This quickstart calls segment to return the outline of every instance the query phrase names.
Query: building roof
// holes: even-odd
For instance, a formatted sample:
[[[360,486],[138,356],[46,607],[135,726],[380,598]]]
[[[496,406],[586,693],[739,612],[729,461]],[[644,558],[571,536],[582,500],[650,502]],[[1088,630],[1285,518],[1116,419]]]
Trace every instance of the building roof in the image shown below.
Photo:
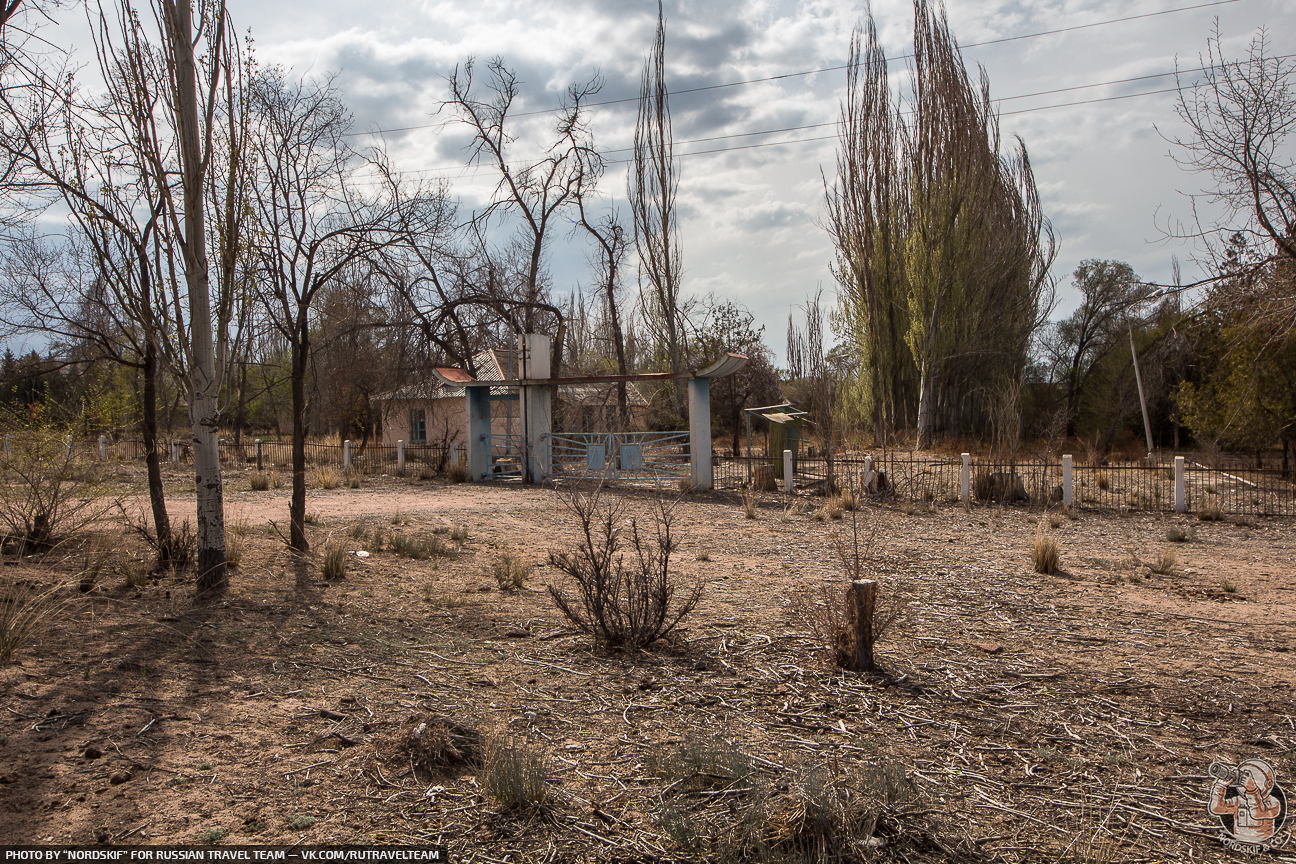
[[[475,379],[467,370],[456,368],[437,368],[438,375],[453,382],[516,380],[517,352],[513,350],[492,348],[475,354],[472,366],[477,370]],[[375,401],[414,401],[464,397],[464,387],[426,381],[412,384],[374,397]],[[564,385],[559,394],[560,399],[569,403],[593,405],[618,404],[617,383],[581,383]],[[627,401],[630,406],[638,408],[647,407],[649,402],[635,382],[627,382]],[[503,387],[491,387],[491,395],[506,395],[516,388]]]

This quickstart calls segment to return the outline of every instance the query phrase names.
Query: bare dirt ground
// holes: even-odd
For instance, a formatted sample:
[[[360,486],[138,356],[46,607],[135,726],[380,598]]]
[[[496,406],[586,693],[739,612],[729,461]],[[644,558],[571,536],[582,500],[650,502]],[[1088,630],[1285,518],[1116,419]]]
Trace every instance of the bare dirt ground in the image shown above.
[[[380,528],[388,542],[366,559],[349,554],[345,579],[326,583],[315,568],[295,568],[269,524],[287,520],[287,491],[250,492],[242,474],[227,479],[229,522],[242,550],[227,599],[196,606],[190,576],[159,575],[136,589],[124,578],[145,551],[120,525],[106,525],[94,540],[4,568],[31,590],[70,582],[47,630],[0,668],[0,843],[154,844],[447,843],[453,861],[712,861],[752,854],[734,838],[753,824],[769,849],[805,830],[816,778],[869,793],[852,804],[871,813],[843,860],[950,861],[1220,861],[1233,859],[1206,807],[1209,763],[1261,757],[1296,791],[1296,596],[1293,521],[1201,522],[1178,516],[1083,512],[1053,529],[1062,551],[1062,574],[1034,574],[1029,550],[1043,514],[1025,509],[941,506],[915,513],[872,501],[859,514],[871,570],[885,594],[909,594],[908,614],[877,647],[891,680],[835,672],[792,605],[796,595],[844,586],[830,537],[852,523],[821,518],[770,493],[749,521],[734,494],[685,496],[675,508],[680,580],[705,584],[701,605],[666,644],[635,653],[599,653],[557,613],[544,587],[561,581],[547,554],[576,545],[575,523],[555,490],[366,476],[360,489],[310,490],[311,543],[340,539],[354,553]],[[468,751],[483,737],[525,744],[544,757],[549,799],[543,807],[509,811],[488,794],[473,763],[434,765],[413,733],[425,722]],[[742,758],[746,770],[669,773],[689,746]],[[484,567],[508,550],[535,565],[524,589],[503,591]],[[391,534],[438,539],[451,553],[417,561],[390,551]],[[94,560],[102,566],[93,591],[77,592],[78,575]],[[651,495],[625,493],[629,517],[647,512]],[[1165,549],[1177,554],[1168,576],[1148,571]],[[1196,529],[1191,542],[1168,544],[1169,526]],[[192,511],[192,495],[175,492],[174,512]],[[467,526],[467,540],[451,541],[453,526]]]

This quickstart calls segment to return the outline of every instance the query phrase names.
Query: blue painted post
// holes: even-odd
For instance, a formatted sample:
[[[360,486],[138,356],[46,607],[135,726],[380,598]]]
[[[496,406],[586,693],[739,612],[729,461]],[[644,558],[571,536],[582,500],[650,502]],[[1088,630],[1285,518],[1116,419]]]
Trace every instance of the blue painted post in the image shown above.
[[[466,422],[469,477],[475,481],[482,481],[488,478],[491,468],[490,450],[491,420],[489,396],[489,386],[471,386],[465,388],[467,418]]]
[[[690,463],[692,484],[695,491],[710,491],[713,487],[714,480],[711,456],[712,445],[710,405],[710,379],[706,377],[699,377],[689,380],[689,389]]]

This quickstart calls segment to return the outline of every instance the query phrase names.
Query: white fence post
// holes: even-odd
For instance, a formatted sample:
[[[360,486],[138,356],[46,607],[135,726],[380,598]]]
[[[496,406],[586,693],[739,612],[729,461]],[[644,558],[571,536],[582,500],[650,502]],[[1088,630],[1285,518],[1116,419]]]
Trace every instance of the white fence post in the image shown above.
[[[869,489],[873,479],[873,467],[872,469],[873,459],[871,455],[865,457],[860,479],[861,485],[861,491],[866,491]]]
[[[170,461],[174,463],[179,462],[179,442],[175,439],[171,439],[170,456]]]
[[[1073,456],[1068,454],[1062,456],[1062,463],[1063,481],[1062,485],[1063,499],[1064,506],[1069,507],[1072,505],[1074,499],[1073,486]]]
[[[1174,504],[1176,512],[1183,513],[1187,511],[1185,480],[1185,460],[1183,456],[1175,456],[1174,461]]]
[[[793,451],[786,448],[783,452],[784,476],[784,484],[785,492],[791,494],[794,488],[793,477],[794,468],[793,463]]]
[[[107,461],[108,456],[107,453],[107,437],[101,435],[98,439],[99,452],[101,461]]]
[[[960,477],[960,497],[962,502],[965,506],[970,504],[970,453],[961,453],[961,459],[962,463]]]
[[[397,440],[397,469],[398,473],[403,474],[405,470],[406,456],[405,440]]]
[[[348,439],[343,442],[343,465],[344,471],[350,471],[352,462],[352,442]]]

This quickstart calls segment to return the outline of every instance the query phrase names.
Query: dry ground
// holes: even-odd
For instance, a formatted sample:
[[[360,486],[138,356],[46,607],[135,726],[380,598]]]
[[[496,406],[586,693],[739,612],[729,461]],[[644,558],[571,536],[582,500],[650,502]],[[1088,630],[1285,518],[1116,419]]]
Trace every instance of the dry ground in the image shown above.
[[[381,528],[389,543],[366,559],[349,555],[346,577],[331,583],[293,565],[267,523],[286,519],[285,491],[252,492],[239,474],[228,480],[228,508],[243,549],[227,600],[195,606],[191,578],[162,575],[135,589],[123,577],[143,552],[122,527],[105,526],[98,540],[6,567],[6,576],[32,587],[75,581],[89,561],[103,565],[93,591],[67,590],[49,629],[0,668],[0,843],[447,843],[454,861],[683,861],[746,855],[733,838],[755,823],[767,839],[797,835],[818,782],[869,789],[869,821],[848,851],[856,859],[947,861],[1229,860],[1205,804],[1209,763],[1263,756],[1296,791],[1296,669],[1288,652],[1296,632],[1296,555],[1290,519],[1235,524],[1140,513],[1082,513],[1055,528],[1064,572],[1050,577],[1032,573],[1029,550],[1042,514],[1024,509],[940,507],[915,513],[871,502],[860,515],[870,565],[885,592],[911,595],[907,616],[878,646],[892,681],[834,672],[792,606],[796,595],[842,584],[830,537],[848,527],[769,495],[750,521],[733,495],[686,496],[676,507],[680,579],[705,583],[702,604],[670,642],[647,652],[599,654],[557,614],[544,588],[562,575],[546,563],[548,551],[573,547],[576,527],[555,490],[366,477],[360,489],[311,490],[312,543],[338,538],[353,552]],[[549,797],[543,808],[509,811],[488,794],[472,763],[429,772],[412,733],[438,716],[452,720],[461,749],[478,745],[477,735],[525,744],[544,757]],[[535,565],[522,590],[502,591],[484,567],[508,550]],[[439,538],[453,553],[418,561],[387,551],[392,533]],[[745,762],[751,772],[678,772],[686,747]],[[1146,568],[1167,547],[1178,554],[1169,576]],[[650,495],[625,493],[630,515],[647,512]],[[1197,530],[1192,542],[1168,544],[1171,524]],[[453,526],[467,526],[467,540],[452,542]]]

